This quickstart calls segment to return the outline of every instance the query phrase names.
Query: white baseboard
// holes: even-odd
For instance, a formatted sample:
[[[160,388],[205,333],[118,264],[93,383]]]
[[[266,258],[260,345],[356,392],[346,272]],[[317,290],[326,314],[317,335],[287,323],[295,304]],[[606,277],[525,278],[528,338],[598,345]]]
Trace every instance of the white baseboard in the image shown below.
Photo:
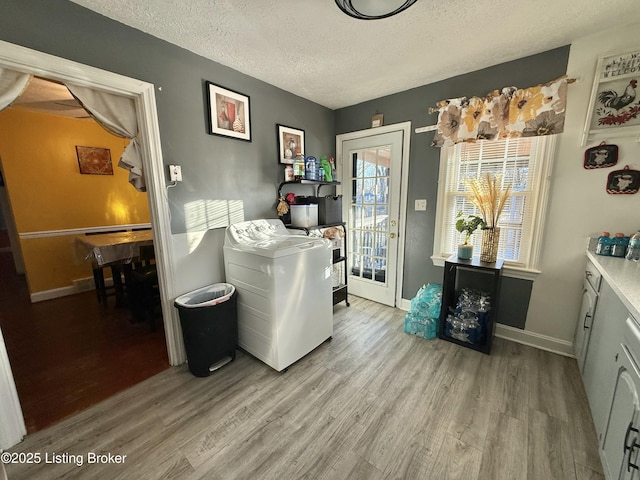
[[[574,352],[573,343],[533,332],[528,331],[497,323],[495,330],[495,336],[547,351],[565,356],[575,358]]]
[[[411,304],[411,300],[409,299],[402,298],[399,305],[397,305],[397,309],[398,308],[405,311],[409,311]]]
[[[88,278],[75,280],[73,286],[69,286],[53,289],[37,292],[30,294],[30,299],[32,303],[35,303],[48,300],[62,297],[77,294],[85,291],[94,290],[95,288],[93,281],[93,278],[89,277]],[[110,277],[105,280],[105,285],[109,286],[113,285],[113,281]]]
[[[543,350],[569,357],[575,358],[573,343],[536,333],[497,323],[495,330],[495,336]],[[406,311],[410,310],[410,304],[411,300],[403,298],[397,308]]]
[[[76,294],[79,292],[74,286],[68,286],[54,289],[37,292],[31,294],[30,297],[32,303],[35,303],[65,296]]]

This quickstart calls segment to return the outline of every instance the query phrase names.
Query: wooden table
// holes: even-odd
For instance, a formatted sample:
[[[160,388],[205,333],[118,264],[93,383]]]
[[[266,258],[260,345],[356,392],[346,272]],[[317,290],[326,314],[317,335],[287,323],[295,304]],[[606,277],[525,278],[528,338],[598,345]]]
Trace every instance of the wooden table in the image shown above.
[[[131,262],[138,258],[141,246],[153,245],[152,230],[139,230],[135,231],[95,234],[76,237],[76,247],[82,258],[92,263],[93,273],[98,301],[106,306],[108,293],[105,283],[103,270],[106,266],[111,268],[117,305],[122,305],[124,301],[124,287],[121,276],[124,272],[124,276],[130,268]]]

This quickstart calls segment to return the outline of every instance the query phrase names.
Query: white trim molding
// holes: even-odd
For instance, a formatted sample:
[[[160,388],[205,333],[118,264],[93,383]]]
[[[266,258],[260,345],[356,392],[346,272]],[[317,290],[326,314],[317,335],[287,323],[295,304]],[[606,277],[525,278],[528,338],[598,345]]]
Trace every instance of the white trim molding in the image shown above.
[[[536,333],[497,323],[495,330],[495,336],[522,344],[568,357],[575,358],[573,343],[563,340]]]
[[[149,223],[145,223],[141,224],[134,224],[116,225],[95,227],[79,228],[57,230],[39,231],[19,233],[20,240],[59,236],[76,235],[84,235],[88,233],[97,233],[110,232],[124,230],[132,230],[151,229],[152,225]]]
[[[402,303],[402,293],[404,281],[404,269],[405,249],[406,225],[408,202],[408,177],[410,157],[411,131],[411,121],[394,124],[336,135],[336,158],[338,171],[343,171],[343,160],[342,142],[399,131],[403,132],[403,145],[401,171],[400,194],[400,206],[398,232],[398,236],[399,240],[398,244],[396,278],[396,287],[394,303],[397,306]],[[336,187],[336,193],[342,193],[342,186]]]
[[[541,272],[540,270],[532,269],[528,269],[511,266],[505,264],[503,267],[503,276],[507,277],[527,280],[534,281]],[[434,266],[443,267],[447,258],[436,256],[434,255],[430,257]]]
[[[0,331],[0,449],[6,449],[20,442],[26,434],[26,429],[14,381],[4,340]]]

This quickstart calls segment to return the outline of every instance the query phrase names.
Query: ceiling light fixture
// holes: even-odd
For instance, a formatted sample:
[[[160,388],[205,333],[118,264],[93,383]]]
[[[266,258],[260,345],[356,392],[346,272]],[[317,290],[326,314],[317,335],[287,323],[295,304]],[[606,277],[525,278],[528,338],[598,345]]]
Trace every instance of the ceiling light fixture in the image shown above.
[[[356,19],[371,20],[386,18],[397,14],[405,10],[418,1],[416,0],[334,0],[338,7],[346,14]]]

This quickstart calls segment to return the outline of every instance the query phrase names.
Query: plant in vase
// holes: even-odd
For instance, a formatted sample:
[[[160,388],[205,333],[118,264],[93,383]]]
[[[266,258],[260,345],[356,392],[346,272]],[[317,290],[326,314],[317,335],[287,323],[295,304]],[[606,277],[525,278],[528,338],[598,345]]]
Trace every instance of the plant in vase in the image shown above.
[[[500,229],[497,225],[501,214],[511,194],[511,185],[502,186],[502,175],[492,175],[488,173],[483,177],[470,179],[466,184],[469,191],[466,196],[478,210],[484,222],[483,229],[480,261],[492,263],[496,261],[499,241]]]
[[[465,216],[464,212],[460,211],[457,216],[457,220],[455,226],[457,231],[465,234],[465,240],[463,244],[458,245],[458,259],[471,259],[473,255],[473,246],[470,241],[472,235],[479,227],[483,227],[485,225],[485,221],[481,217],[474,215]]]

